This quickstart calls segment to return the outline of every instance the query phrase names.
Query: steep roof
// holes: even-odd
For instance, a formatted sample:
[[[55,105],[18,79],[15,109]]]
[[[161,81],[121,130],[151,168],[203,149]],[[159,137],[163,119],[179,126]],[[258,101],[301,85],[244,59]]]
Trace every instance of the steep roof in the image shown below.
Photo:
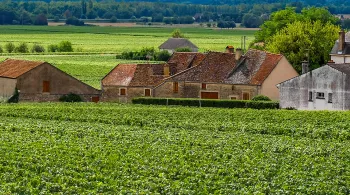
[[[344,49],[342,54],[350,54],[350,31],[346,33],[345,36],[345,44]],[[331,54],[338,54],[338,52],[339,38],[335,43],[330,53]]]
[[[231,53],[209,52],[205,57],[199,65],[190,68],[171,77],[168,79],[175,81],[188,81],[197,82],[218,83],[223,83],[225,79],[233,69],[236,65],[235,55]]]
[[[44,64],[45,62],[32,61],[22,60],[10,59],[8,59],[0,63],[0,77],[13,78],[15,79],[16,78],[31,70],[40,65]]]
[[[102,81],[102,85],[107,86],[126,86],[139,87],[146,86],[151,87],[156,85],[160,83],[165,77],[163,73],[164,64],[119,64],[109,73],[104,77]]]
[[[192,43],[192,42],[187,39],[183,38],[170,38],[158,47],[160,48],[158,49],[174,49],[188,47],[192,49],[198,49],[198,47]]]
[[[350,64],[326,64],[329,66],[335,69],[348,75],[350,75]]]
[[[275,54],[260,50],[250,49],[244,56],[241,62],[237,67],[230,75],[225,82],[231,84],[242,84],[257,85],[261,85],[264,81],[270,74],[276,66],[283,56],[280,54]]]
[[[235,54],[229,53],[216,52],[212,52],[208,53],[199,65],[192,67],[170,77],[164,80],[173,81],[182,81],[194,82],[215,83],[236,84],[255,85],[261,85],[264,81],[270,74],[276,66],[283,56],[279,54],[275,54],[260,50],[250,49],[238,62],[235,58]]]
[[[181,72],[193,66],[197,66],[205,57],[205,54],[197,52],[175,52],[170,58],[167,62],[170,65],[174,64],[174,72],[176,73]]]

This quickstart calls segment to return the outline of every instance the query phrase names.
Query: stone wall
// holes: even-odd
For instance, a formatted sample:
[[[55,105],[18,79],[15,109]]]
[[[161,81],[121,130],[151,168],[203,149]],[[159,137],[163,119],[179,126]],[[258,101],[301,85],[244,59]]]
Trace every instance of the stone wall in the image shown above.
[[[345,87],[346,75],[328,66],[324,66],[322,67],[297,77],[284,82],[279,85],[280,95],[280,106],[283,108],[291,107],[299,109],[314,110],[337,110],[350,109],[350,105],[345,104],[347,98],[345,97],[350,97],[349,95],[345,95]],[[325,96],[324,99],[316,98],[317,92],[324,93]],[[332,103],[328,103],[329,97],[329,93],[332,93]],[[312,92],[312,99],[313,100],[309,101],[309,92]]]
[[[16,86],[17,81],[16,79],[4,78],[0,77],[0,102],[6,101],[14,94]]]
[[[242,85],[232,85],[224,84],[210,83],[206,83],[206,89],[202,89],[202,83],[179,82],[178,92],[176,93],[173,92],[173,82],[166,82],[159,86],[154,89],[154,97],[173,98],[201,98],[201,92],[218,92],[219,96],[219,99],[231,99],[231,97],[236,97],[236,99],[243,99],[243,92],[249,93],[251,98],[259,94],[260,87],[256,86]]]
[[[151,87],[133,87],[115,86],[103,86],[102,92],[101,101],[112,102],[130,103],[134,97],[144,97],[145,95],[145,89],[151,89],[151,96],[153,95]],[[126,95],[120,95],[120,89],[126,89]]]

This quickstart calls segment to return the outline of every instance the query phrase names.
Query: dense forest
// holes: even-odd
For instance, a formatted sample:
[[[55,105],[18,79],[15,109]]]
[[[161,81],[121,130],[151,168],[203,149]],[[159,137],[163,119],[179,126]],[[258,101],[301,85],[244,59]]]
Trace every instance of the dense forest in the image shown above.
[[[295,7],[296,12],[301,12],[302,8],[309,6],[326,6],[329,11],[333,14],[350,14],[350,5],[349,1],[329,1],[321,0],[317,1],[313,0],[308,0],[301,2],[296,2],[269,0],[256,1],[256,0],[245,2],[241,0],[205,1],[191,0],[187,2],[168,3],[160,2],[127,2],[83,0],[77,1],[52,1],[48,2],[42,1],[12,1],[8,0],[2,2],[0,6],[0,24],[32,24],[45,25],[48,19],[53,19],[57,21],[62,19],[69,20],[69,24],[84,24],[77,21],[80,19],[107,19],[113,22],[121,21],[125,20],[147,22],[163,22],[167,24],[186,24],[196,22],[222,22],[226,22],[226,24],[241,23],[247,27],[259,27],[264,21],[268,19],[271,13],[289,7]],[[196,3],[204,3],[209,5],[199,4]]]

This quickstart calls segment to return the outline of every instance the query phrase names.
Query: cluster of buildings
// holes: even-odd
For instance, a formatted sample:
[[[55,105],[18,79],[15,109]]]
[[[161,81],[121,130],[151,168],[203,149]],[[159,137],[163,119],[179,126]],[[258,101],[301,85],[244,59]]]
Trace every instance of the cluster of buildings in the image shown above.
[[[96,89],[80,81],[45,62],[38,62],[8,59],[0,64],[0,97],[8,100],[18,88],[20,101],[57,101],[62,95],[73,93],[80,95],[86,101],[99,102],[97,101],[129,102],[136,97],[187,98],[216,99],[248,100],[257,95],[264,95],[279,101],[282,108],[289,108],[316,110],[314,109],[346,110],[350,109],[350,35],[341,30],[339,37],[330,53],[331,61],[327,64],[309,72],[308,62],[303,62],[302,67],[303,71],[300,76],[283,55],[252,49],[243,54],[242,50],[227,46],[225,52],[198,53],[193,45],[194,52],[174,52],[170,45],[177,45],[172,40],[162,48],[174,53],[167,62],[159,64],[119,64],[108,73],[101,81],[101,90]],[[181,40],[185,44],[189,42]]]

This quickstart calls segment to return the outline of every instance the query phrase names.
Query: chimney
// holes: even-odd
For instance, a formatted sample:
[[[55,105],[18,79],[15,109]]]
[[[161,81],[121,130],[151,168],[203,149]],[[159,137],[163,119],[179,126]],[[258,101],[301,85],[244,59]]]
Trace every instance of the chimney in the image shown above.
[[[304,74],[308,72],[309,72],[309,63],[306,61],[302,61],[302,74]]]
[[[227,46],[226,49],[226,53],[234,53],[234,47],[232,46]]]
[[[344,30],[341,30],[339,33],[338,48],[338,54],[343,54],[343,53],[345,46],[345,34]]]
[[[170,76],[170,69],[169,64],[165,63],[167,64],[164,64],[164,72],[163,70],[164,74],[163,72],[164,76]]]
[[[243,53],[242,49],[238,48],[237,47],[235,54],[235,59],[238,61],[241,57]]]

